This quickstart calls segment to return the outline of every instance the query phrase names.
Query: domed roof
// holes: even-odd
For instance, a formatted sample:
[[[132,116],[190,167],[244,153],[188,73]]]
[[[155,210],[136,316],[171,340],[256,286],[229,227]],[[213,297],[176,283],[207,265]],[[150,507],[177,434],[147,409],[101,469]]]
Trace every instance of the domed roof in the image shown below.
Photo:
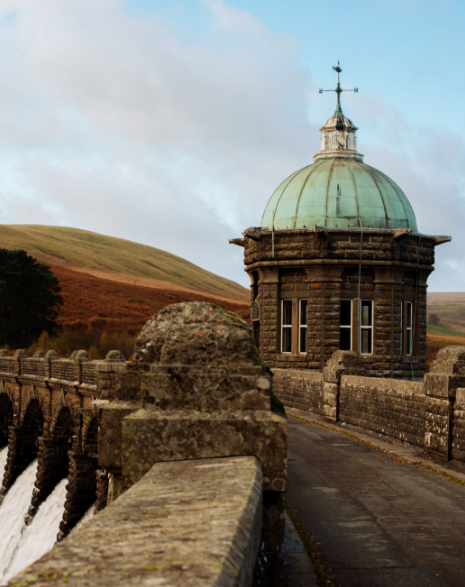
[[[271,229],[274,224],[274,230],[301,228],[313,228],[317,226],[340,228],[356,227],[389,229],[404,228],[417,231],[415,214],[406,196],[397,184],[383,173],[356,158],[332,156],[328,149],[327,155],[317,159],[314,163],[299,170],[283,181],[270,198],[262,218],[261,227]]]

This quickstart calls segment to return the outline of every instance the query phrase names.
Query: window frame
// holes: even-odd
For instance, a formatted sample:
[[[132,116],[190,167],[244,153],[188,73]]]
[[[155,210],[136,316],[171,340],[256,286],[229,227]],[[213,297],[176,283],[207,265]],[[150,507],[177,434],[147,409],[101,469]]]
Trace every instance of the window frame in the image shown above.
[[[341,317],[340,320],[339,324],[340,328],[340,332],[342,328],[350,330],[349,331],[349,335],[350,347],[349,349],[339,349],[342,350],[347,350],[351,351],[353,346],[353,321],[354,323],[353,314],[353,300],[349,298],[343,298],[339,301],[342,302],[349,302],[350,306],[350,310],[349,314],[350,316],[350,325],[342,325],[341,322]],[[339,346],[341,347],[341,336]]]
[[[293,322],[292,318],[293,312],[293,299],[281,299],[281,320],[280,318],[281,325],[281,331],[280,350],[282,354],[292,354],[292,344],[293,326],[292,322]],[[289,302],[291,310],[291,320],[290,324],[283,325],[284,313],[284,302]],[[283,351],[284,333],[284,329],[290,329],[290,351]]]
[[[307,344],[308,310],[308,301],[305,297],[301,299],[298,299],[298,354],[307,354]],[[306,331],[305,332],[305,349],[303,352],[301,349],[301,342],[302,330]],[[302,324],[302,302],[305,302],[305,320]]]
[[[358,350],[360,355],[370,356],[374,354],[374,300],[366,299],[360,299],[360,304],[359,315],[360,317],[358,326],[359,336],[360,341]],[[367,302],[371,304],[371,326],[366,326],[362,325],[363,320],[362,315],[363,302]],[[371,330],[371,352],[362,352],[362,330]]]
[[[404,356],[411,357],[413,356],[413,348],[414,344],[413,335],[413,301],[405,300],[404,304],[405,320],[403,320],[403,328],[402,332],[405,338],[404,347]],[[409,322],[409,314],[410,316],[410,326],[408,326]],[[409,331],[410,336],[406,335]],[[410,338],[410,346],[408,343]]]

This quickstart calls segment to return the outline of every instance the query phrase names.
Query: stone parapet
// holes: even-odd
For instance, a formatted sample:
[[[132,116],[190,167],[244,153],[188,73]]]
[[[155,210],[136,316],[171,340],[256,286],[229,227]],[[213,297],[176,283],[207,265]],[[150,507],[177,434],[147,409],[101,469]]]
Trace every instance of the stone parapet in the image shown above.
[[[254,347],[249,325],[238,316],[230,314],[211,304],[194,302],[189,304],[176,304],[163,310],[147,322],[136,342],[134,359],[118,377],[114,401],[101,407],[99,442],[99,465],[116,476],[121,475],[122,489],[137,481],[155,462],[232,455],[254,455],[261,460],[264,473],[264,491],[285,491],[287,454],[286,433],[287,420],[271,411],[271,380],[269,372],[262,366],[253,363]]]
[[[39,583],[43,587],[66,583],[67,587],[125,585],[161,585],[203,587],[222,585],[233,587],[249,587],[254,579],[262,585],[265,578],[258,575],[264,565],[257,561],[263,537],[262,518],[262,475],[260,462],[253,456],[160,463],[154,465],[143,478],[120,497],[55,548],[8,583],[9,587]]]
[[[308,371],[274,369],[274,391],[285,405],[323,415],[328,421],[348,423],[425,449],[435,458],[450,462],[453,467],[465,471],[465,346],[449,346],[439,351],[423,381],[366,376],[366,360],[355,353],[339,351],[333,354],[322,373],[312,373]]]
[[[266,551],[271,564],[270,587],[279,584],[282,566],[279,537],[283,533],[284,517],[280,493],[286,489],[287,465],[287,418],[271,411],[271,375],[268,368],[256,360],[250,326],[238,316],[225,311],[212,304],[193,302],[186,304],[176,304],[161,311],[147,323],[136,341],[134,359],[117,377],[114,399],[100,407],[99,450],[99,465],[109,473],[108,501],[113,500],[140,480],[155,463],[193,459],[240,456],[253,456],[259,459],[263,473],[261,482],[269,518],[274,520],[266,534]]]

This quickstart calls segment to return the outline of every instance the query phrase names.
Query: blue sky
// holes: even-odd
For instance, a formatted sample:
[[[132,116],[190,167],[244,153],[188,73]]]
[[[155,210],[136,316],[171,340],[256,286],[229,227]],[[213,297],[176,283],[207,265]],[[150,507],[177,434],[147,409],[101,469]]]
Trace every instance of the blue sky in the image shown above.
[[[248,285],[241,258],[242,250],[226,243],[247,227],[258,225],[268,198],[285,177],[311,161],[319,145],[319,128],[334,111],[335,95],[318,93],[318,88],[332,89],[337,81],[331,67],[341,60],[343,87],[359,87],[359,94],[343,94],[343,110],[359,128],[359,150],[365,154],[365,162],[384,171],[398,183],[413,204],[421,233],[453,235],[453,243],[437,247],[436,269],[429,281],[431,291],[465,291],[463,251],[465,142],[460,119],[462,114],[465,2],[436,0],[276,1],[169,0],[40,0],[1,0],[0,5],[0,212],[3,223],[36,223],[74,226],[141,242],[178,254],[209,270]]]

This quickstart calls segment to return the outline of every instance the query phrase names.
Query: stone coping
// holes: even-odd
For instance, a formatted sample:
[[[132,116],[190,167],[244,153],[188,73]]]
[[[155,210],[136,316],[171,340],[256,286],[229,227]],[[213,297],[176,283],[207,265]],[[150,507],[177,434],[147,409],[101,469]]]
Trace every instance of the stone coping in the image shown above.
[[[39,560],[9,582],[8,587],[28,586],[47,587],[65,584],[70,587],[123,585],[127,587],[138,585],[224,587],[250,585],[261,540],[262,526],[262,473],[259,461],[252,456],[158,463],[135,485]]]
[[[323,371],[296,369],[288,369],[272,368],[272,373],[278,375],[283,375],[293,377],[298,377],[304,379],[311,379],[319,381],[323,381]]]
[[[396,379],[376,377],[367,377],[352,375],[342,375],[341,382],[342,386],[350,385],[355,387],[368,388],[375,388],[385,390],[390,390],[402,393],[424,395],[424,382],[410,381],[403,379]]]

